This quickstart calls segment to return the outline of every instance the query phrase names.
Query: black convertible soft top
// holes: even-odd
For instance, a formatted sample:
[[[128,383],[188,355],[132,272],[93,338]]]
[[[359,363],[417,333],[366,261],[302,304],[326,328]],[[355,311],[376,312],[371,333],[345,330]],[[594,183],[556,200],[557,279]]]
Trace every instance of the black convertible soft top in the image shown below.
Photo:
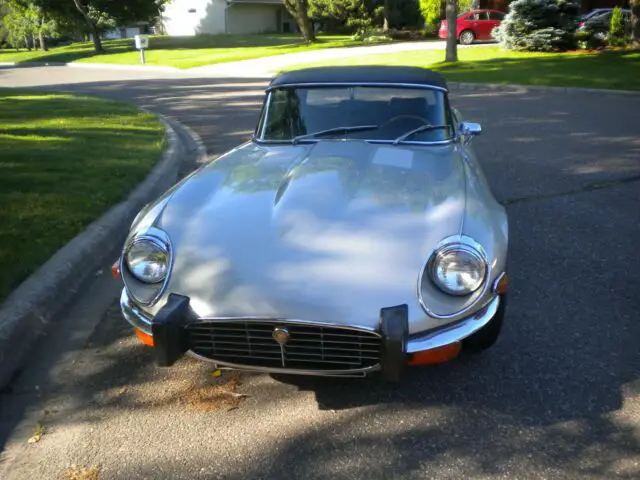
[[[270,84],[270,88],[286,85],[310,84],[407,84],[448,89],[445,80],[440,74],[427,69],[416,67],[390,66],[341,66],[339,67],[315,67],[283,73],[274,78]]]

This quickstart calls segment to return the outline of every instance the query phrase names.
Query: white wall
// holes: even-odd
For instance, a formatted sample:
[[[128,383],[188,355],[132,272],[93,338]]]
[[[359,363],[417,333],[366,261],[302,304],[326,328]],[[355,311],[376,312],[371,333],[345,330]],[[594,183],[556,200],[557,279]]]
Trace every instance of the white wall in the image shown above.
[[[166,34],[174,36],[192,36],[200,33],[211,34],[219,34],[226,33],[225,28],[225,16],[226,0],[174,0],[165,6],[165,10],[162,15],[162,19],[166,30]]]
[[[125,30],[125,34],[126,38],[131,38],[141,33],[141,28],[139,27],[127,27]]]
[[[246,34],[269,33],[275,33],[278,31],[277,12],[281,7],[278,5],[262,5],[236,4],[229,7],[227,14],[227,29],[229,34]]]
[[[127,27],[122,29],[118,28],[110,30],[104,32],[102,36],[103,39],[110,39],[131,38],[141,33],[141,27]]]

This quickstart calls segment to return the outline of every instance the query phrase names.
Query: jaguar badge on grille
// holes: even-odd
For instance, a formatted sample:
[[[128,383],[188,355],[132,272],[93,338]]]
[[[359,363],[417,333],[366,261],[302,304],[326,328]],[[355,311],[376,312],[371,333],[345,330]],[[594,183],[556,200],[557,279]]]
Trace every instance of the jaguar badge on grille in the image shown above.
[[[284,345],[290,340],[291,336],[287,328],[281,327],[275,327],[273,331],[272,336],[275,341],[281,345]]]

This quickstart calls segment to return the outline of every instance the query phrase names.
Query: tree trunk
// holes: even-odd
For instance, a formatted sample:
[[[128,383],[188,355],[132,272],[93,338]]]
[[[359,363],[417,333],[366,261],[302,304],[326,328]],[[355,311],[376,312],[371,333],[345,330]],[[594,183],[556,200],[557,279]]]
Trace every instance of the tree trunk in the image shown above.
[[[95,52],[99,53],[103,51],[100,35],[96,26],[92,23],[92,38]]]
[[[77,10],[81,13],[87,24],[91,33],[95,52],[99,53],[103,51],[103,49],[97,27],[96,25],[90,17],[86,8],[81,2],[81,0],[73,0],[75,6]]]
[[[305,42],[311,43],[316,41],[315,32],[308,15],[308,5],[307,0],[285,0],[285,6],[291,15],[293,16],[297,23]]]
[[[41,51],[48,51],[48,47],[47,46],[45,37],[42,29],[40,29],[38,33],[39,37],[39,46]]]
[[[640,0],[631,0],[630,4],[631,12],[631,33],[632,43],[635,47],[640,45]]]
[[[390,24],[389,20],[391,8],[390,9],[390,4],[391,0],[384,0],[383,9],[383,31],[386,32],[390,29]]]
[[[446,15],[448,31],[446,42],[446,51],[445,62],[457,62],[457,0],[446,0]]]

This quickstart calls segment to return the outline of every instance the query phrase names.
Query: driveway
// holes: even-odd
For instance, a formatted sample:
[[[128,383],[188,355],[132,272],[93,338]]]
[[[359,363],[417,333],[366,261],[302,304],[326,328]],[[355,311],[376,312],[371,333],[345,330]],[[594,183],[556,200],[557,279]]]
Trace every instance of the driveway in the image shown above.
[[[238,76],[265,76],[270,77],[283,69],[294,65],[310,63],[350,57],[354,58],[374,54],[394,53],[411,51],[418,55],[422,52],[429,50],[440,50],[444,53],[446,46],[446,42],[442,40],[407,42],[379,45],[372,45],[343,48],[329,48],[247,60],[226,63],[193,68],[188,71],[196,75],[204,75],[221,77]],[[480,48],[484,46],[495,45],[494,41],[469,45],[459,45],[458,48]]]
[[[483,124],[484,134],[473,142],[495,195],[506,204],[510,218],[510,301],[504,333],[491,351],[441,366],[412,370],[400,387],[385,386],[377,378],[358,380],[276,377],[264,374],[226,374],[214,378],[209,365],[186,359],[168,371],[154,367],[150,352],[133,338],[113,302],[118,288],[105,272],[97,272],[95,283],[35,353],[33,361],[0,397],[0,448],[6,447],[0,463],[0,479],[60,478],[71,464],[101,467],[100,479],[169,478],[624,478],[640,478],[640,305],[638,203],[640,194],[640,136],[637,125],[640,97],[595,94],[538,93],[516,88],[502,93],[481,89],[453,91],[452,101],[469,119]],[[59,68],[0,70],[0,85],[36,85],[129,100],[182,121],[201,135],[212,158],[246,138],[256,121],[265,79],[237,78],[217,79],[179,75],[156,78],[129,73],[126,80],[113,73]],[[26,443],[41,423],[45,432],[37,443]]]

